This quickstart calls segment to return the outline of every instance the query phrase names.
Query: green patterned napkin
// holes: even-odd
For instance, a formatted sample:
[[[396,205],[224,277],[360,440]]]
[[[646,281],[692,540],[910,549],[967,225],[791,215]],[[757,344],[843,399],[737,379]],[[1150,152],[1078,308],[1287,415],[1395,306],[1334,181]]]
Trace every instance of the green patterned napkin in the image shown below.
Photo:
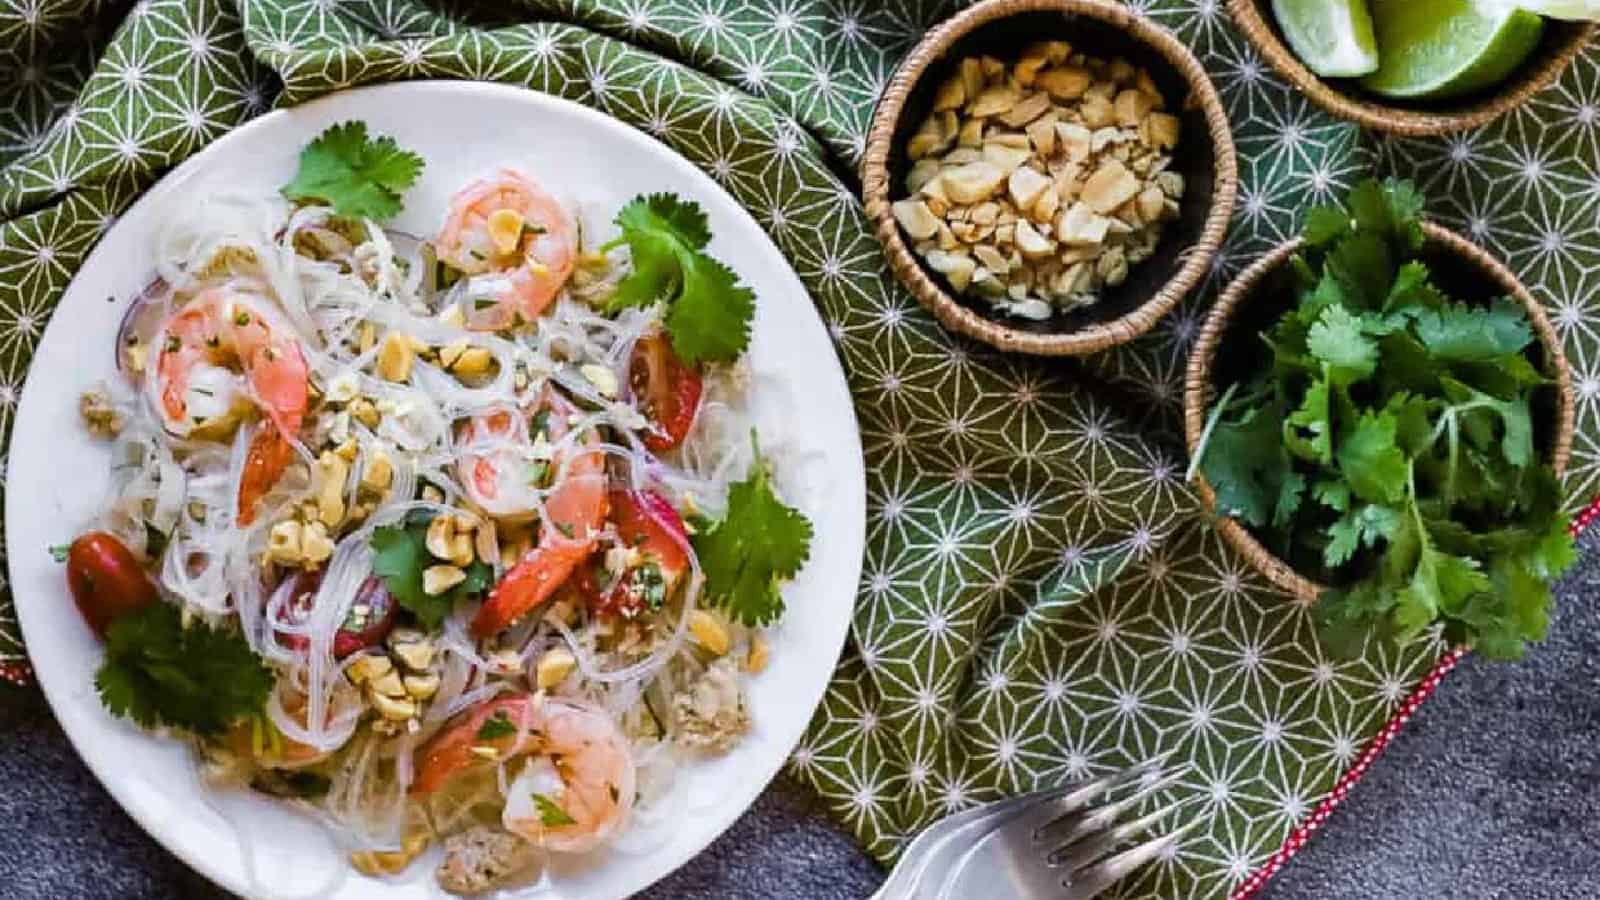
[[[1134,345],[1073,365],[1007,357],[946,335],[890,277],[849,181],[875,97],[912,41],[950,10],[931,0],[534,0],[494,5],[393,0],[0,0],[0,431],[6,434],[32,351],[56,301],[102,230],[161,173],[255,113],[357,84],[424,77],[508,82],[575,99],[651,133],[713,175],[766,227],[807,285],[832,332],[855,394],[868,467],[868,542],[853,639],[823,708],[792,762],[877,857],[889,861],[904,838],[941,814],[1003,793],[1112,768],[1176,747],[1193,766],[1176,794],[1197,799],[1181,815],[1206,821],[1176,852],[1121,889],[1125,896],[1220,897],[1261,864],[1324,796],[1437,659],[1439,646],[1374,651],[1362,662],[1335,665],[1320,655],[1306,614],[1275,594],[1214,536],[1185,485],[1175,421],[1186,348],[1216,284],[1297,229],[1299,211],[1380,167],[1419,179],[1438,219],[1469,232],[1518,269],[1553,313],[1576,372],[1580,416],[1570,495],[1588,498],[1600,473],[1596,305],[1600,284],[1600,58],[1587,53],[1555,87],[1488,129],[1445,140],[1372,141],[1318,111],[1274,77],[1233,28],[1218,0],[1135,0],[1205,60],[1231,112],[1242,163],[1239,215],[1207,289]],[[5,603],[0,653],[19,672],[24,653]]]

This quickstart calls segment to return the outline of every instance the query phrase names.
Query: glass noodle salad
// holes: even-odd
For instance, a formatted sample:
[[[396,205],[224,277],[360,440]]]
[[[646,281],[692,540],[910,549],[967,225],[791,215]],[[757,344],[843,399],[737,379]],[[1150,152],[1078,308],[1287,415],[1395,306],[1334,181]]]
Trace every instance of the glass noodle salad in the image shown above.
[[[112,442],[113,488],[94,526],[58,552],[76,602],[107,648],[96,686],[110,712],[194,743],[205,779],[289,798],[328,823],[360,872],[400,877],[429,846],[442,845],[437,884],[459,894],[537,883],[549,854],[585,854],[623,841],[631,821],[660,815],[681,762],[732,748],[751,724],[744,683],[767,665],[764,631],[784,610],[779,587],[806,563],[812,526],[781,498],[749,417],[745,362],[755,298],[730,269],[704,252],[711,236],[700,208],[670,195],[639,196],[615,214],[616,236],[591,244],[577,217],[523,170],[491,170],[455,193],[434,234],[422,238],[385,229],[424,162],[356,122],[334,126],[306,147],[283,197],[199,197],[156,238],[156,278],[130,308],[116,347],[119,375],[81,398],[88,429]]]

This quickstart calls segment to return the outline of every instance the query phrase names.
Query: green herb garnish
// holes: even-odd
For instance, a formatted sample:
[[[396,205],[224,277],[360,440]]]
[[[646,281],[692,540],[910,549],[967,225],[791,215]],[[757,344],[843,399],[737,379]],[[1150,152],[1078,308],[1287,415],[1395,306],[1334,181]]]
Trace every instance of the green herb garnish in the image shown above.
[[[541,824],[547,827],[562,827],[576,824],[576,820],[561,807],[548,797],[540,793],[534,792],[532,797],[539,812]]]
[[[476,733],[476,739],[484,741],[490,741],[514,735],[517,730],[516,726],[511,722],[505,710],[501,709],[496,711],[489,719],[485,720]]]
[[[544,461],[536,461],[528,464],[525,479],[527,484],[532,487],[538,487],[542,486],[550,468],[549,463]]]
[[[1325,644],[1341,656],[1357,652],[1369,634],[1402,642],[1441,622],[1445,638],[1498,658],[1517,658],[1547,631],[1551,580],[1575,559],[1555,474],[1535,456],[1533,398],[1548,383],[1527,355],[1535,337],[1522,307],[1505,298],[1481,306],[1455,302],[1436,285],[1423,252],[1420,199],[1410,182],[1362,183],[1350,195],[1348,208],[1315,209],[1307,216],[1304,248],[1289,265],[1293,307],[1259,333],[1263,349],[1212,411],[1195,463],[1216,490],[1219,510],[1248,524],[1297,570],[1327,585],[1315,613]]]
[[[424,166],[424,160],[417,154],[401,149],[391,137],[383,136],[369,139],[365,122],[354,121],[330,126],[301,151],[298,170],[293,180],[280,190],[289,200],[329,204],[339,215],[381,221],[397,215],[402,207],[402,195],[417,179]]]
[[[663,573],[658,565],[652,562],[646,562],[636,568],[633,575],[632,588],[648,609],[659,610],[665,602],[667,590],[667,584]]]
[[[547,409],[540,409],[534,416],[531,421],[529,428],[529,439],[537,439],[538,435],[548,431],[550,416],[550,411]]]
[[[610,311],[662,301],[668,304],[665,325],[677,355],[689,364],[701,361],[733,361],[748,347],[755,296],[729,268],[703,251],[711,236],[704,211],[696,204],[667,193],[637,197],[620,210],[615,221],[623,234],[602,248],[603,252],[625,243],[629,248],[633,270],[620,281],[607,306]]]
[[[487,590],[492,582],[492,570],[479,559],[465,567],[466,579],[440,595],[430,596],[423,589],[423,571],[436,562],[426,548],[426,531],[434,515],[424,511],[413,511],[401,524],[376,527],[368,541],[374,553],[373,572],[383,578],[391,594],[401,607],[411,612],[421,624],[430,629],[438,628],[458,600],[473,597]]]
[[[272,674],[237,632],[196,621],[185,628],[177,607],[159,602],[115,620],[106,632],[106,657],[94,681],[103,703],[115,715],[129,718],[145,728],[164,726],[185,729],[201,736],[219,734],[240,718],[260,713],[272,684]]]
[[[781,616],[785,605],[779,587],[782,580],[793,577],[808,559],[812,525],[802,513],[784,504],[772,488],[769,469],[757,446],[750,476],[730,486],[726,512],[719,522],[698,525],[690,540],[706,577],[704,592],[711,602],[725,607],[733,617],[750,626],[769,624]]]

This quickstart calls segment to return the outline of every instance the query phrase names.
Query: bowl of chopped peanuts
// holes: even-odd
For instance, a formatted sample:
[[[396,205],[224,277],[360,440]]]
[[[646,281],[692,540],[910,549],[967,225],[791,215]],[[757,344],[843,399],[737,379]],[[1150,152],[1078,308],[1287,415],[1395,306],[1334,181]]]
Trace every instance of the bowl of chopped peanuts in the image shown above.
[[[1005,350],[1050,356],[1085,355],[1128,341],[1148,330],[1204,278],[1228,226],[1237,190],[1236,155],[1224,108],[1201,64],[1172,34],[1130,7],[1109,0],[985,0],[929,31],[889,82],[875,113],[862,160],[863,197],[893,271],[946,328]]]

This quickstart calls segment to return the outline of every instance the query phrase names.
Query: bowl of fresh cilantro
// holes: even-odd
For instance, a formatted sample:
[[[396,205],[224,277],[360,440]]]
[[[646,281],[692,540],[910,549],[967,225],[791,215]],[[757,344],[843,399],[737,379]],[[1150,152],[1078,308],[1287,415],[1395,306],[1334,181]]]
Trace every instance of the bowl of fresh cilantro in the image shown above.
[[[1391,180],[1357,185],[1345,204],[1310,210],[1302,234],[1252,265],[1227,288],[1209,315],[1188,363],[1185,421],[1192,476],[1226,540],[1275,586],[1314,606],[1323,645],[1337,656],[1357,655],[1369,641],[1404,642],[1437,629],[1445,640],[1497,658],[1517,658],[1547,631],[1551,583],[1576,557],[1560,480],[1570,452],[1575,414],[1570,372],[1548,315],[1508,269],[1467,239],[1421,218],[1423,200],[1410,182]]]

